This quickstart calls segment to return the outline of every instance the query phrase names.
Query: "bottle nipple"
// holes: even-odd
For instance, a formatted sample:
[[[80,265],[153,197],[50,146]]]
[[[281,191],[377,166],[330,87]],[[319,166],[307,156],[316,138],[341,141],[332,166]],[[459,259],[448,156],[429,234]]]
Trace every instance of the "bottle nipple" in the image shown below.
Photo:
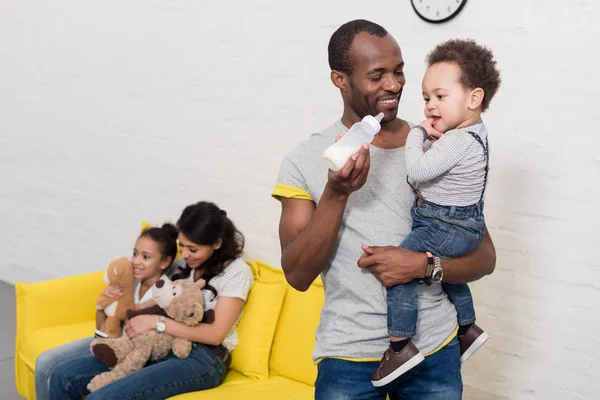
[[[383,120],[384,114],[382,111],[381,114],[380,112],[377,116],[373,117],[378,121],[376,122],[381,122],[382,118]]]

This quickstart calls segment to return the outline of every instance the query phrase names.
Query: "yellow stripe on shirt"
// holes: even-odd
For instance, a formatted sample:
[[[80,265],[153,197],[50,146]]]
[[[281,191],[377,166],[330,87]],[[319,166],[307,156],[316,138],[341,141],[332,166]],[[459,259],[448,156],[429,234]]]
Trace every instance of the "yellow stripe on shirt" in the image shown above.
[[[297,187],[293,186],[285,185],[280,183],[276,183],[274,188],[272,192],[271,196],[277,200],[280,200],[281,197],[285,198],[296,199],[302,199],[307,200],[314,201],[311,195],[306,191]]]
[[[315,364],[317,364],[325,358],[332,358],[342,360],[356,362],[377,362],[381,360],[379,357],[378,359],[372,358],[362,358],[340,357],[324,357],[324,358],[320,358],[315,361]],[[445,341],[432,351],[423,355],[426,357],[432,355],[440,350],[450,343],[457,335],[458,331],[458,325],[449,337]]]
[[[426,357],[433,354],[437,352],[447,345],[457,336],[458,332],[458,324],[452,333],[445,341],[432,351],[424,355]]]

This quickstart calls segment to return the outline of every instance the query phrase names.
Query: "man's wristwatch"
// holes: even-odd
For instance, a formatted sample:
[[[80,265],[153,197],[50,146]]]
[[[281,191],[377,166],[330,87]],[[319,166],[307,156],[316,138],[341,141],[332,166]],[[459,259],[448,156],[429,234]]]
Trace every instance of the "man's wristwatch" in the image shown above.
[[[430,252],[426,252],[428,259],[428,263],[425,277],[423,280],[424,284],[430,285],[433,283],[440,283],[443,278],[443,271],[441,265],[441,261],[439,257],[435,256]]]
[[[441,283],[443,278],[443,272],[441,264],[441,260],[440,257],[434,256],[433,255],[433,260],[434,266],[433,271],[431,277],[431,283]]]
[[[166,317],[161,315],[160,317],[159,315],[159,319],[156,325],[156,332],[160,333],[164,333],[166,329]]]

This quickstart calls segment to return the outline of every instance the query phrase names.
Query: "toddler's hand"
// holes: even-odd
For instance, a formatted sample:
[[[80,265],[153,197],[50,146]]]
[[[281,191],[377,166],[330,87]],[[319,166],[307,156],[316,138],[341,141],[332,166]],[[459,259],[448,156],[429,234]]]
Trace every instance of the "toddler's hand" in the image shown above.
[[[428,134],[428,138],[431,142],[435,142],[438,139],[443,135],[443,132],[437,131],[432,125],[433,118],[429,118],[418,124],[426,130]]]

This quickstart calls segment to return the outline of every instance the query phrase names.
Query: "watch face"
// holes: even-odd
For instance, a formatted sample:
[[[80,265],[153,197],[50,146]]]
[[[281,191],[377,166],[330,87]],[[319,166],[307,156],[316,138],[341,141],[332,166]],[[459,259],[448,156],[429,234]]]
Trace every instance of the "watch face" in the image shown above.
[[[431,23],[440,23],[448,21],[457,15],[463,8],[467,1],[468,0],[411,0],[412,7],[419,17],[424,20]]]
[[[156,326],[156,330],[160,333],[164,332],[166,330],[166,326],[165,322],[161,322],[163,321],[159,322],[158,322]]]
[[[442,281],[443,275],[443,270],[441,268],[434,270],[434,271],[431,278],[434,283],[438,283]]]

